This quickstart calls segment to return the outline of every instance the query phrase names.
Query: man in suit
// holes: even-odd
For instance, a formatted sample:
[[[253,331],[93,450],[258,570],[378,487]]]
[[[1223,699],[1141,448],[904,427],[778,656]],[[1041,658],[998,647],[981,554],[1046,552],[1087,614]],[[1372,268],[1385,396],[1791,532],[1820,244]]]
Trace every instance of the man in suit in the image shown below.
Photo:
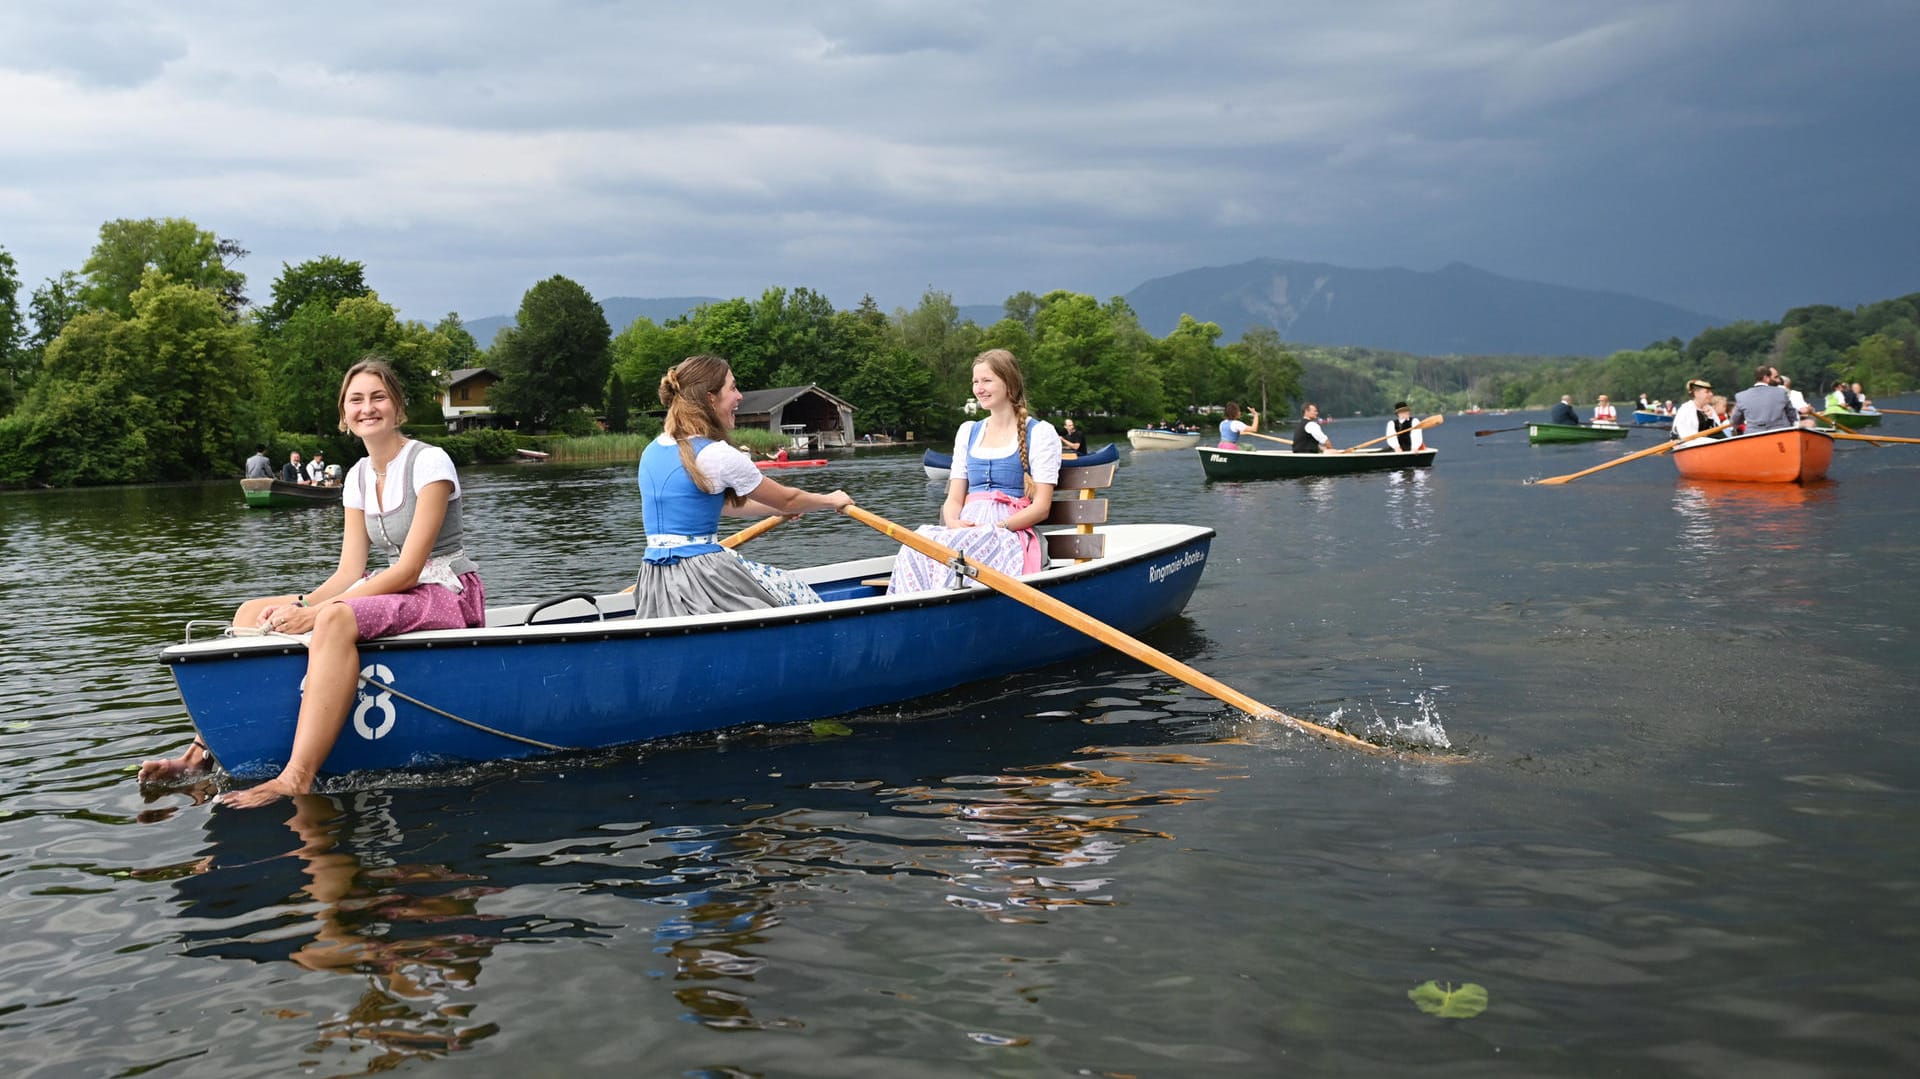
[[[1763,364],[1755,368],[1756,383],[1736,395],[1730,421],[1737,425],[1744,423],[1743,434],[1792,427],[1796,425],[1798,417],[1785,390],[1778,385],[1778,374],[1772,366]]]
[[[1553,406],[1548,422],[1552,424],[1578,426],[1582,423],[1573,407],[1570,395],[1563,395],[1558,403]]]

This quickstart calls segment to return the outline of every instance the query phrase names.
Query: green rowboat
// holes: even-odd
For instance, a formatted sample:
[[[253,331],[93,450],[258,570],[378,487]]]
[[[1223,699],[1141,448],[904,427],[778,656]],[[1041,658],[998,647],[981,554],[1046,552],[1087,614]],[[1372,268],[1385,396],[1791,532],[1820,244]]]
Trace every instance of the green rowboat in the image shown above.
[[[245,501],[250,508],[282,508],[287,507],[341,504],[342,486],[287,483],[277,479],[261,478],[241,479]]]
[[[1202,446],[1197,450],[1208,481],[1307,477],[1431,466],[1436,451],[1432,448],[1411,452],[1372,448],[1343,453],[1296,453],[1289,451],[1226,450]]]
[[[1544,423],[1528,424],[1528,439],[1531,444],[1569,442],[1583,442],[1613,440],[1625,438],[1630,429],[1626,427],[1603,425],[1571,425]]]
[[[1862,411],[1851,411],[1844,409],[1831,408],[1817,415],[1825,418],[1832,424],[1850,430],[1879,426],[1883,416],[1878,410]]]

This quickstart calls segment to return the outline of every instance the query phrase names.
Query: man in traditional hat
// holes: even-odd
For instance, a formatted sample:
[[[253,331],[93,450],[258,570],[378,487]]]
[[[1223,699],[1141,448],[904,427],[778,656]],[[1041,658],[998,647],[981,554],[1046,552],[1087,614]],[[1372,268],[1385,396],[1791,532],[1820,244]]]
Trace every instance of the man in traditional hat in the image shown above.
[[[1671,427],[1672,437],[1680,441],[1681,445],[1705,442],[1709,439],[1699,437],[1700,432],[1719,426],[1710,408],[1713,387],[1706,380],[1697,378],[1688,381],[1687,387],[1691,395],[1691,400],[1684,402],[1676,408]],[[1725,438],[1725,432],[1718,432],[1707,438]]]
[[[1395,416],[1387,425],[1388,449],[1412,452],[1425,449],[1422,429],[1414,423],[1409,403],[1403,401],[1395,404]]]

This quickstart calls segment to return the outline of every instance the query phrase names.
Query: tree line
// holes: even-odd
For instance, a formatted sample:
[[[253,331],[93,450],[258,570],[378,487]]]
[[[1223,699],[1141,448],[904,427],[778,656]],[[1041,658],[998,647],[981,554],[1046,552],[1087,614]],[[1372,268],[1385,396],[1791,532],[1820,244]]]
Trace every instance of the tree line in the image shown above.
[[[484,367],[499,375],[488,402],[526,433],[657,430],[657,382],[670,365],[702,351],[728,357],[743,389],[817,384],[852,404],[864,432],[944,434],[970,398],[971,359],[984,348],[1005,347],[1021,358],[1034,411],[1050,418],[1072,415],[1094,432],[1206,417],[1230,398],[1277,417],[1312,399],[1329,415],[1382,413],[1402,399],[1422,413],[1474,405],[1526,407],[1573,395],[1673,396],[1689,376],[1740,387],[1756,362],[1772,362],[1812,391],[1841,376],[1888,396],[1920,382],[1920,293],[1850,310],[1827,306],[1795,308],[1776,323],[1743,322],[1605,357],[1421,357],[1369,349],[1287,345],[1272,328],[1256,327],[1225,345],[1219,325],[1185,316],[1163,337],[1148,333],[1126,302],[1066,291],[1015,293],[988,327],[961,318],[949,294],[929,289],[914,308],[883,312],[869,296],[847,311],[804,286],[715,302],[660,324],[643,318],[614,335],[599,304],[578,284],[558,274],[527,289],[513,324],[483,349],[453,312],[431,325],[401,318],[368,284],[363,263],[330,255],[283,267],[263,304],[247,297],[243,246],[181,218],[107,221],[82,267],[50,277],[23,302],[16,263],[0,246],[0,486],[93,484],[205,478],[235,474],[255,443],[351,460],[356,448],[337,429],[335,394],[345,368],[369,352],[388,356],[407,386],[411,420],[427,433],[441,420],[437,403],[454,371]],[[455,452],[462,455],[510,452],[511,442],[498,434]]]

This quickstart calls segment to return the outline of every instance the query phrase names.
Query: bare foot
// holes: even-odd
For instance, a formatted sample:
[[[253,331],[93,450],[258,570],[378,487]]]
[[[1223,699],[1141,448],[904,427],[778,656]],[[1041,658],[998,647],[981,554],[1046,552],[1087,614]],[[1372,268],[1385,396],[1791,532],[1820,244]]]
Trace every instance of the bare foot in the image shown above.
[[[210,766],[211,758],[203,743],[196,738],[179,757],[144,760],[140,766],[137,779],[143,785],[173,783],[185,777],[206,771]]]
[[[220,795],[215,800],[216,804],[238,808],[253,808],[268,805],[282,798],[310,792],[311,783],[302,784],[284,774],[249,789],[238,791],[230,791]]]

